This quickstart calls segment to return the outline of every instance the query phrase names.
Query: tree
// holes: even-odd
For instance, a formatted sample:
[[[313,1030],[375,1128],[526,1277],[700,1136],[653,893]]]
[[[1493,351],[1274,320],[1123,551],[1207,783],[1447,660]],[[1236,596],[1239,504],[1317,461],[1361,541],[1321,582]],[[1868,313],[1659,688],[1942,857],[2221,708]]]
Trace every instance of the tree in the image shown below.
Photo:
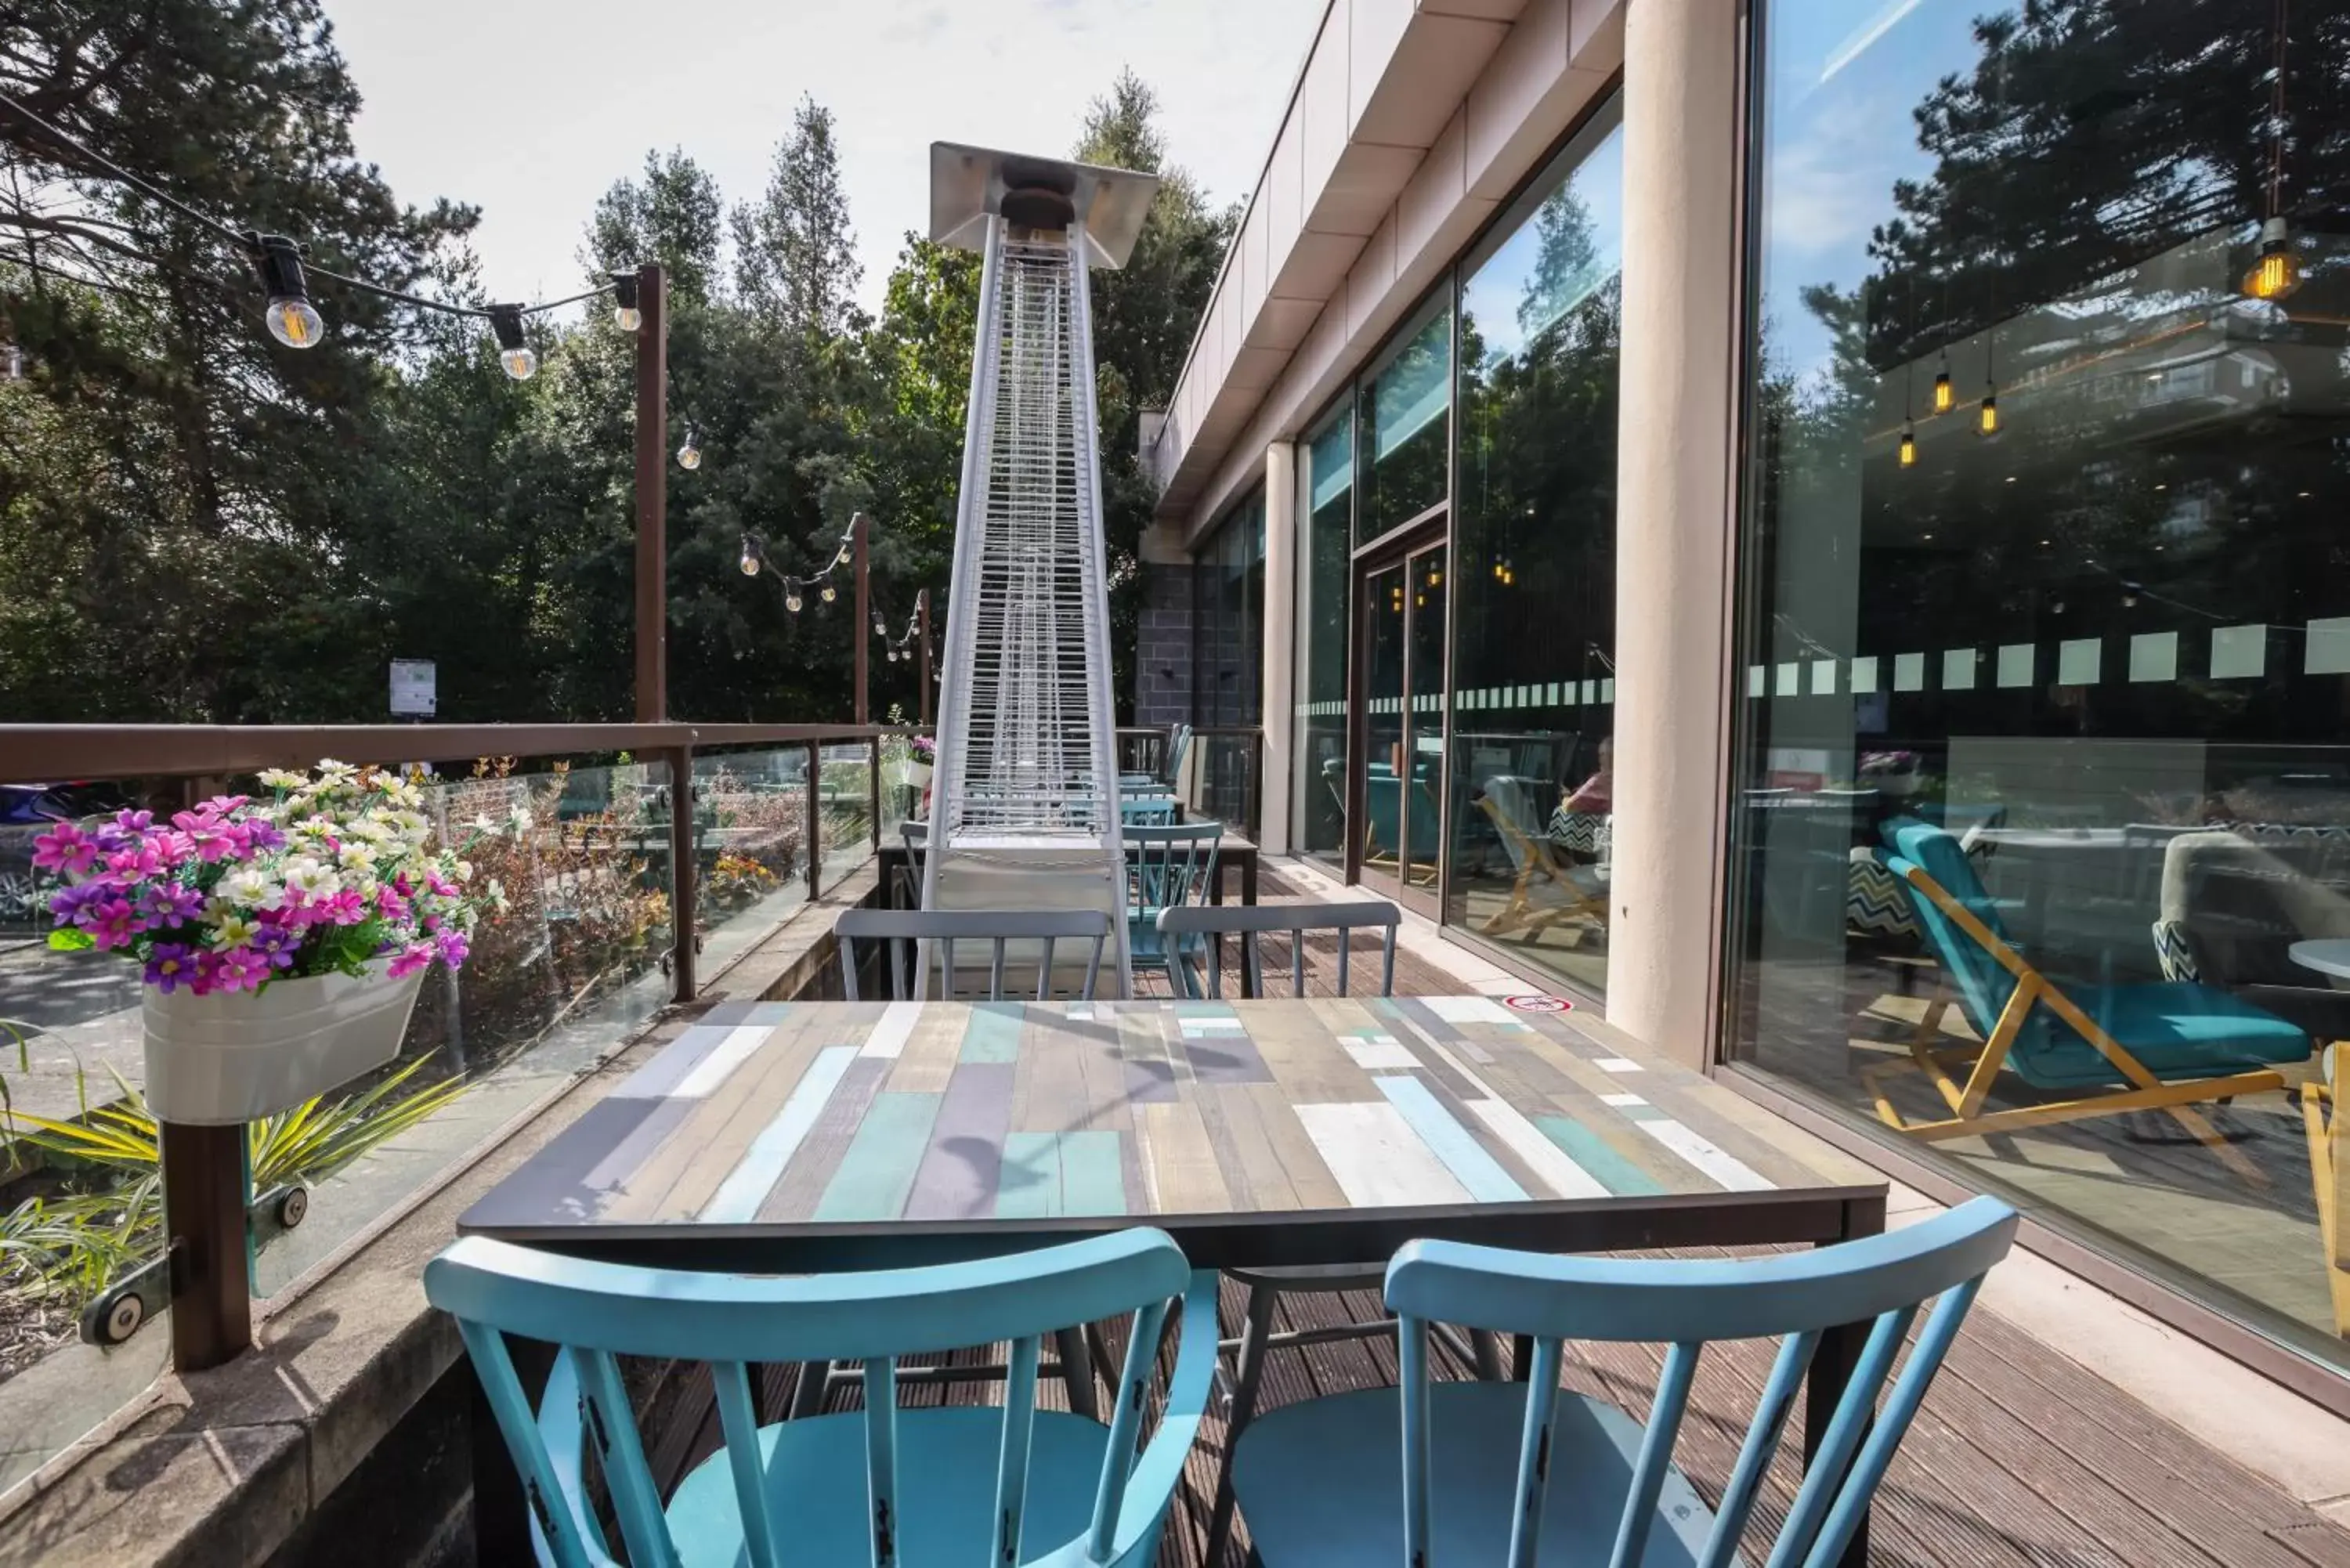
[[[854,329],[854,294],[862,275],[840,174],[832,113],[805,96],[795,114],[793,131],[776,148],[767,188],[758,202],[737,204],[732,215],[737,290],[746,304],[781,328],[787,340],[807,346],[842,336]]]
[[[715,180],[679,148],[665,155],[648,150],[640,180],[616,182],[599,201],[590,222],[580,260],[598,274],[631,269],[650,260],[663,265],[669,296],[683,302],[706,303],[713,298],[720,277],[723,235],[723,200]]]

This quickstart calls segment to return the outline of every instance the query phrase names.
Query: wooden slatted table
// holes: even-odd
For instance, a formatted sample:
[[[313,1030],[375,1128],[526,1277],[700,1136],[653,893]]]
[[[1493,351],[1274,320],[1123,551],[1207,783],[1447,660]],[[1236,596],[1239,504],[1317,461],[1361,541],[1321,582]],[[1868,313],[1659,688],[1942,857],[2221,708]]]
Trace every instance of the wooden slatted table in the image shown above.
[[[1694,1073],[1621,1056],[1562,1013],[1520,1012],[1485,996],[1240,1002],[728,1003],[714,1008],[490,1191],[460,1220],[460,1231],[634,1263],[787,1272],[910,1265],[1036,1245],[1143,1221],[1163,1227],[1202,1267],[1364,1262],[1421,1236],[1557,1251],[1837,1241],[1882,1230],[1887,1188],[1872,1172]],[[1856,1328],[1825,1334],[1813,1366],[1808,1431],[1821,1431],[1863,1343]],[[1865,1531],[1846,1562],[1866,1563]]]

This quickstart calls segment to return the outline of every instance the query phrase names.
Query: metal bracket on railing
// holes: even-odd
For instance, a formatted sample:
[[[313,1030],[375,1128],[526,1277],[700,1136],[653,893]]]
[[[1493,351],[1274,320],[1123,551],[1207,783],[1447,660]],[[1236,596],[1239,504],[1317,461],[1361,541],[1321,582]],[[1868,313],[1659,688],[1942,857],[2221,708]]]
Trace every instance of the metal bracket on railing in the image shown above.
[[[183,1275],[190,1254],[185,1241],[174,1237],[164,1251],[128,1272],[85,1306],[78,1319],[79,1338],[85,1343],[103,1346],[120,1345],[169,1305],[175,1293],[174,1264]],[[285,1232],[298,1227],[306,1218],[309,1202],[308,1188],[298,1183],[280,1184],[249,1202],[246,1216],[251,1246],[255,1252]]]

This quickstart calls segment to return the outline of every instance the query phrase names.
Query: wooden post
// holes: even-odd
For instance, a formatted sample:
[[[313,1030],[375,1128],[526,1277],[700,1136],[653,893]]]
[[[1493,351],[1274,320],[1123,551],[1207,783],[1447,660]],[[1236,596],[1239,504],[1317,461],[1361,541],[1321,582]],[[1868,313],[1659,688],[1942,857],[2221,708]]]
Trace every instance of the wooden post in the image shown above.
[[[853,515],[851,524],[855,595],[854,680],[855,695],[853,722],[861,726],[870,722],[868,688],[869,642],[871,638],[868,544],[869,518],[861,511]]]
[[[882,793],[880,775],[882,769],[882,748],[880,736],[876,735],[868,739],[869,767],[868,772],[868,824],[871,846],[878,855],[881,841],[879,824]]]
[[[931,612],[927,589],[918,592],[916,607],[920,656],[919,701],[919,722],[926,727],[932,722],[933,683]]]
[[[668,448],[664,272],[659,263],[646,263],[638,271],[638,306],[635,472],[637,512],[634,617],[635,666],[635,716],[638,722],[666,722],[666,493]]]
[[[696,909],[698,867],[694,833],[693,768],[691,748],[683,746],[666,753],[671,779],[670,834],[671,862],[672,993],[676,1003],[691,1002],[696,994]]]
[[[165,1243],[170,1257],[172,1343],[173,1367],[182,1374],[211,1368],[233,1358],[252,1345],[245,1130],[242,1125],[216,1127],[163,1123],[160,1129]]]

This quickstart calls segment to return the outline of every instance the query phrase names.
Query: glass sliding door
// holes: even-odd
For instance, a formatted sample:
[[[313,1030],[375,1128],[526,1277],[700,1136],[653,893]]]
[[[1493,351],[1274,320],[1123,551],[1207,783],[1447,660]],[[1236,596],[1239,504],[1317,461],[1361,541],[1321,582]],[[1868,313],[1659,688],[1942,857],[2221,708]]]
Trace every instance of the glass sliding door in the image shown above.
[[[1435,913],[1442,848],[1445,599],[1444,546],[1440,540],[1389,566],[1363,573],[1364,760],[1358,784],[1362,805],[1361,869],[1363,879],[1425,913]]]
[[[1591,992],[1605,992],[1612,829],[1612,725],[1622,150],[1620,99],[1603,107],[1463,264],[1460,309],[1459,450],[1456,466],[1451,871],[1444,918]]]

